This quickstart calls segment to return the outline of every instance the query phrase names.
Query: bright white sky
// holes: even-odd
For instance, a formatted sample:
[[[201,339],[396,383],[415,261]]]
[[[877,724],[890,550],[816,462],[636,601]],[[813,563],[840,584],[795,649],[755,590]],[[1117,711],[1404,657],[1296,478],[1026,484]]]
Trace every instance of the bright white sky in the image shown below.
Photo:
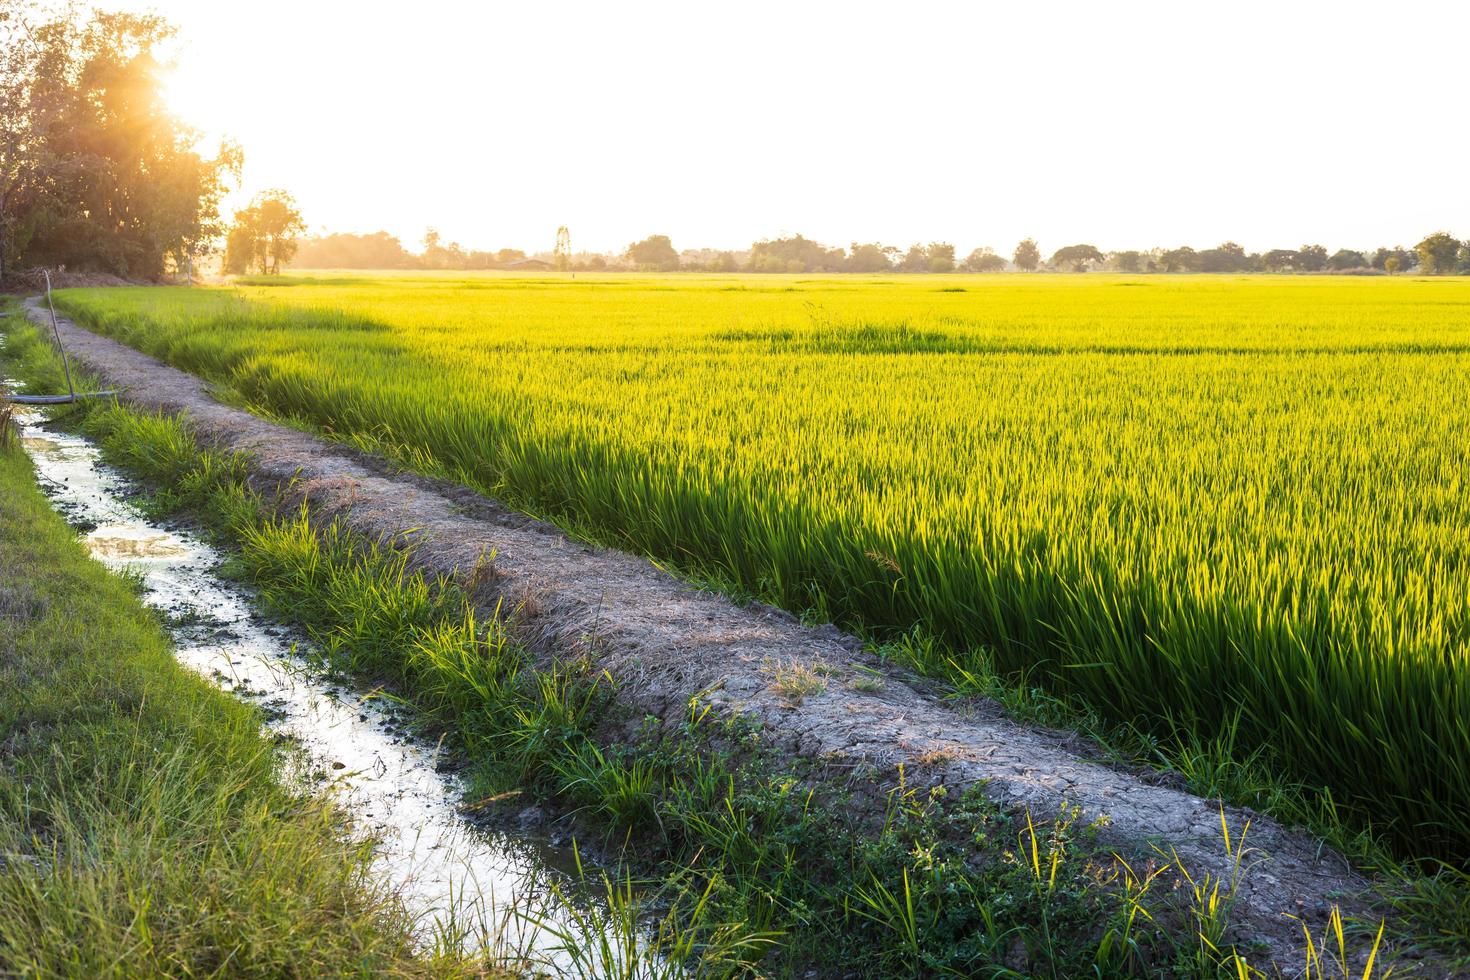
[[[827,243],[944,241],[1008,252],[1020,237],[1034,235],[1046,253],[1074,241],[1118,248],[1238,241],[1252,250],[1320,242],[1332,249],[1412,242],[1436,228],[1470,236],[1470,128],[1463,123],[1470,2],[1304,2],[804,2],[577,3],[332,0],[116,0],[101,5],[156,9],[178,25],[185,42],[169,96],[182,116],[211,133],[233,136],[246,150],[243,194],[278,185],[294,192],[312,229],[369,232],[384,227],[415,249],[427,224],[469,247],[550,249],[558,224],[570,226],[574,250],[616,250],[651,233],[670,234],[676,247],[745,247],[758,238],[797,232]]]

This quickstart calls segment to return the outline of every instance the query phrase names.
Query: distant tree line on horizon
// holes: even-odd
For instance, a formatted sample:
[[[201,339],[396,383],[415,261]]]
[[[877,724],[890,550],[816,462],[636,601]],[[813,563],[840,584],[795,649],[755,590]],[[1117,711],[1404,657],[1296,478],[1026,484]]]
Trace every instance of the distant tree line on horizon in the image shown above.
[[[1414,271],[1424,274],[1470,274],[1470,240],[1462,241],[1445,232],[1433,232],[1411,248],[1396,245],[1365,252],[1345,248],[1332,252],[1318,244],[1254,253],[1231,241],[1202,251],[1188,246],[1170,249],[1103,251],[1087,243],[1057,248],[1048,259],[1033,239],[1023,239],[1008,258],[982,246],[960,260],[952,243],[913,244],[906,250],[877,243],[852,243],[847,249],[826,246],[799,234],[757,242],[744,251],[708,249],[678,251],[668,236],[655,235],[631,244],[621,254],[578,253],[563,260],[549,252],[529,254],[519,249],[469,250],[456,243],[445,243],[435,229],[428,230],[420,254],[406,250],[399,239],[383,231],[367,234],[336,233],[304,239],[292,266],[302,268],[471,270],[553,268],[577,271],[707,272],[712,273],[990,273],[1014,270],[1027,272],[1220,273],[1294,273],[1389,274]]]

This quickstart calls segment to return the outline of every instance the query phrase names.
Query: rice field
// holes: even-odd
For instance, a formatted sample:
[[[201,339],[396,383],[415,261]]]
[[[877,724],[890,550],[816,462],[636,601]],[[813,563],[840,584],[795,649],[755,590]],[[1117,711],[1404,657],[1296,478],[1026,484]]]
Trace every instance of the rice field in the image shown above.
[[[953,650],[956,676],[976,651],[1146,731],[1212,737],[1233,727],[1239,752],[1261,749],[1283,775],[1329,789],[1339,802],[1410,853],[1470,858],[1470,444],[1470,279],[1156,276],[693,277],[524,277],[416,274],[249,280],[234,288],[67,290],[57,302],[84,323],[228,386],[250,403],[485,489],[531,511],[784,604],[885,635],[918,630]]]

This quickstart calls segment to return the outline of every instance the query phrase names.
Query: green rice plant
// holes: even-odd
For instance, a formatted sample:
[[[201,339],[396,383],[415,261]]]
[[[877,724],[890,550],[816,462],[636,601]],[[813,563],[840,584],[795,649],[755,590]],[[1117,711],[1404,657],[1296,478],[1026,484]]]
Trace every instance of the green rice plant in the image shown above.
[[[1338,909],[1333,907],[1324,936],[1319,941],[1313,937],[1309,929],[1304,926],[1303,930],[1306,947],[1303,980],[1371,980],[1384,930],[1383,925],[1378,929],[1360,975],[1351,965],[1342,917]]]
[[[1232,863],[1227,877],[1193,874],[1171,847],[1168,856],[1170,865],[1182,879],[1195,942],[1194,947],[1187,955],[1187,962],[1195,973],[1207,974],[1229,957],[1241,963],[1240,955],[1232,952],[1227,942],[1230,925],[1230,912],[1240,887],[1248,853],[1244,843],[1249,830],[1249,820],[1240,830],[1233,843],[1227,819],[1222,808],[1220,821],[1225,852]],[[1338,915],[1335,906],[1332,914]]]
[[[656,808],[658,772],[653,759],[634,757],[620,764],[608,758],[608,751],[588,741],[562,757],[548,763],[557,774],[563,793],[572,800],[586,800],[585,806],[594,808],[601,822],[608,824],[610,832],[636,826],[657,818]]]
[[[756,963],[780,938],[779,934],[752,930],[744,923],[717,920],[717,883],[713,878],[700,889],[675,879],[654,890],[634,882],[631,877],[614,878],[603,873],[597,902],[576,901],[557,883],[551,885],[551,895],[558,900],[559,918],[553,918],[534,908],[520,914],[558,939],[550,951],[559,974],[598,980],[669,980],[692,976],[718,979],[760,975]],[[577,877],[585,883],[589,876],[576,853]]]
[[[899,937],[903,949],[907,952],[916,968],[924,961],[923,937],[937,925],[940,909],[936,906],[917,908],[913,889],[910,882],[910,869],[906,866],[901,869],[901,887],[892,890],[870,872],[871,885],[860,885],[854,889],[855,908],[858,914],[890,929]]]
[[[919,628],[936,643],[924,666],[961,686],[988,669],[1172,742],[1209,741],[1228,728],[1242,761],[1264,752],[1287,781],[1330,792],[1340,815],[1407,854],[1470,855],[1462,813],[1470,808],[1470,594],[1461,586],[1470,554],[1470,500],[1462,448],[1470,431],[1470,325],[1462,315],[1470,283],[1393,278],[956,277],[952,292],[902,278],[743,278],[739,292],[721,277],[536,279],[410,274],[295,281],[295,288],[74,290],[57,300],[82,321],[211,379],[243,403],[422,470],[460,480],[605,543],[646,553],[703,580],[890,638]]]

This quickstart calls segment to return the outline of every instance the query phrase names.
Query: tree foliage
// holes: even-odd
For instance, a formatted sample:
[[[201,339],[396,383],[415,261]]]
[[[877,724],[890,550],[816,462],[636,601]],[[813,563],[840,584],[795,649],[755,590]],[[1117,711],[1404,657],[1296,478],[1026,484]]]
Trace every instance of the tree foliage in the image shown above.
[[[170,260],[180,266],[188,257],[208,249],[221,233],[219,203],[227,181],[239,173],[241,151],[227,143],[212,159],[198,152],[199,135],[168,113],[161,94],[161,48],[174,34],[173,28],[159,16],[95,12],[85,16],[72,6],[50,19],[22,0],[0,0],[0,273],[21,264],[63,265],[138,278],[158,278]]]
[[[1415,246],[1421,270],[1426,274],[1439,275],[1451,273],[1455,270],[1460,250],[1460,242],[1447,233],[1440,231],[1427,236]]]
[[[1142,253],[1136,250],[1126,250],[1111,253],[1110,260],[1114,268],[1118,271],[1130,273],[1141,272],[1143,257]]]
[[[1400,271],[1406,271],[1415,267],[1418,261],[1417,252],[1396,245],[1391,248],[1383,247],[1376,250],[1370,262],[1372,268],[1383,270],[1391,274]]]
[[[709,270],[713,272],[726,273],[733,273],[739,270],[739,263],[734,253],[728,250],[721,250],[709,264]]]
[[[1017,244],[1013,257],[1014,264],[1021,270],[1030,272],[1035,270],[1039,267],[1041,260],[1041,254],[1038,246],[1034,239],[1026,238]]]
[[[1200,267],[1198,254],[1192,247],[1183,246],[1162,253],[1159,258],[1159,262],[1164,272],[1171,273],[1198,272]]]
[[[1103,253],[1093,245],[1087,244],[1077,244],[1063,247],[1055,252],[1050,263],[1057,268],[1070,267],[1073,272],[1085,272],[1090,264],[1101,264],[1105,259]]]
[[[293,198],[285,190],[273,189],[258,195],[249,207],[236,212],[234,222],[227,237],[224,264],[225,271],[232,274],[243,274],[255,267],[261,274],[276,275],[295,256],[305,224]]]
[[[758,272],[841,272],[844,268],[847,257],[841,248],[829,248],[798,234],[793,236],[757,242],[751,248],[749,271]]]
[[[891,271],[897,249],[891,246],[885,246],[878,243],[855,243],[851,244],[845,264],[845,271],[857,273],[875,273]]]
[[[955,247],[948,243],[932,243],[925,245],[916,243],[910,247],[897,267],[899,272],[920,273],[940,273],[953,272],[955,268]]]
[[[1003,271],[1006,267],[1007,261],[988,247],[981,247],[972,251],[960,265],[960,271],[968,273],[993,273]]]
[[[1215,248],[1204,250],[1198,253],[1197,260],[1198,271],[1206,273],[1237,273],[1251,271],[1258,258],[1247,254],[1242,246],[1232,241],[1228,241]]]
[[[1264,268],[1270,272],[1293,272],[1299,270],[1301,259],[1299,253],[1292,249],[1274,249],[1266,252],[1262,257]]]
[[[1303,245],[1297,252],[1299,269],[1305,272],[1321,272],[1326,266],[1329,258],[1327,249],[1323,245],[1315,244],[1311,245]]]
[[[662,235],[653,235],[641,241],[630,244],[626,251],[626,258],[636,268],[643,271],[676,271],[679,267],[679,257],[668,236]]]
[[[1360,269],[1367,268],[1369,264],[1367,259],[1362,252],[1346,249],[1339,249],[1328,258],[1326,266],[1333,271],[1342,271],[1352,269]]]

